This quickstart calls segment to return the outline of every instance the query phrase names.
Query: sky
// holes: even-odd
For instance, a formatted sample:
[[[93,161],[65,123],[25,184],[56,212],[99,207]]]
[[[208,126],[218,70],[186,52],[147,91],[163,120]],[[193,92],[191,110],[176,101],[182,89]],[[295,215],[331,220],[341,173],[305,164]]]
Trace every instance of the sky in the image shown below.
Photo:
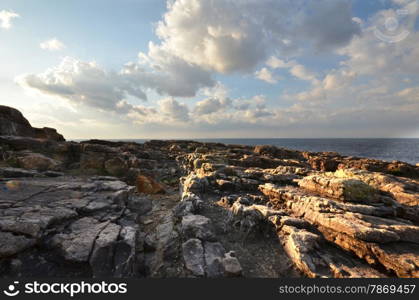
[[[280,138],[419,137],[419,0],[130,0],[0,0],[0,104],[14,107],[22,111],[34,127],[54,127],[68,139],[102,138],[106,139],[143,138]]]

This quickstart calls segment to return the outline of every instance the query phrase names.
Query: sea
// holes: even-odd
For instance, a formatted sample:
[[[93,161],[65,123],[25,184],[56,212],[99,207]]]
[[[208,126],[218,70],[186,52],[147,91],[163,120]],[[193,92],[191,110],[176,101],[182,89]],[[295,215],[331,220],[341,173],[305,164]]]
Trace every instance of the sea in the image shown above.
[[[219,139],[191,139],[202,142],[218,142],[228,144],[261,145],[271,145],[296,150],[315,152],[322,152],[326,151],[337,152],[343,155],[378,159],[391,162],[396,160],[406,162],[414,165],[419,163],[419,138],[395,138],[391,139],[377,138],[372,139],[364,138],[343,138],[301,139],[284,138],[272,139],[227,139],[221,138]],[[142,143],[148,140],[142,139],[122,139],[118,141],[130,141]]]

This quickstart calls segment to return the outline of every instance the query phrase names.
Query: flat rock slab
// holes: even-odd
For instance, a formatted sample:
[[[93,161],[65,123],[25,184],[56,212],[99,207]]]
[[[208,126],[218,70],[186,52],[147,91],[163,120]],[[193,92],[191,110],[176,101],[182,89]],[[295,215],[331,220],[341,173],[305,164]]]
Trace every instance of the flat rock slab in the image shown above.
[[[3,264],[8,264],[9,260],[21,257],[26,259],[31,256],[34,265],[44,265],[43,261],[47,256],[53,260],[48,264],[48,272],[55,275],[61,272],[65,273],[66,265],[73,263],[73,269],[85,270],[81,273],[90,276],[129,276],[134,275],[136,240],[138,228],[135,221],[137,214],[130,210],[127,206],[135,206],[139,201],[134,193],[135,188],[128,185],[111,177],[98,177],[86,178],[61,176],[56,178],[20,178],[2,181],[3,188],[0,192],[0,255]],[[23,269],[27,270],[31,266],[23,265]],[[30,270],[31,274],[37,274],[35,270]],[[38,275],[48,276],[47,272]],[[62,261],[57,266],[56,261]]]

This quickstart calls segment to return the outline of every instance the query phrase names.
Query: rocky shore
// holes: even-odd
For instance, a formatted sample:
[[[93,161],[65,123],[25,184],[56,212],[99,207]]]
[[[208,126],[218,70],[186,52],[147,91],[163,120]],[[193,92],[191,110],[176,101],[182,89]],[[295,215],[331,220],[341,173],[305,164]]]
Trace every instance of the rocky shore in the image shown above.
[[[34,129],[18,110],[0,106],[0,276],[5,277],[237,277],[270,277],[419,277],[419,167],[400,162],[387,162],[363,158],[341,156],[337,153],[309,153],[268,146],[249,146],[187,141],[149,141],[143,144],[91,140],[78,143],[67,141],[52,128]]]

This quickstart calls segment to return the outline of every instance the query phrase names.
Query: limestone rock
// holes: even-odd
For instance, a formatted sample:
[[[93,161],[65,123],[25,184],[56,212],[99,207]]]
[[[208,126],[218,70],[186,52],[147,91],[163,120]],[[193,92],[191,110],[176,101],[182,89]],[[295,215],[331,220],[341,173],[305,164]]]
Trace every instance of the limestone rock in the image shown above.
[[[227,253],[226,253],[223,259],[222,260],[222,265],[225,271],[225,275],[228,277],[237,277],[241,276],[242,272],[242,268],[238,260],[235,256],[235,252],[231,251]]]
[[[211,220],[203,216],[199,215],[187,215],[182,218],[181,228],[183,235],[187,238],[197,238],[208,241],[214,240],[215,237]]]
[[[19,236],[13,234],[8,232],[0,232],[0,238],[1,242],[0,249],[0,258],[3,258],[14,255],[34,245],[35,244],[35,240],[33,239],[27,238],[21,235]]]
[[[337,178],[333,177],[314,175],[304,177],[304,178],[298,182],[299,186],[307,190],[318,194],[348,202],[372,202],[377,201],[378,196],[376,190],[362,181],[354,179]]]
[[[225,254],[225,250],[221,243],[217,242],[204,242],[205,258],[206,272],[206,276],[212,278],[223,277],[225,273],[223,263],[223,259]],[[231,267],[230,270],[231,272]]]
[[[205,276],[205,272],[204,249],[200,240],[198,239],[190,239],[182,244],[182,250],[183,256],[185,263],[186,268],[196,276]]]
[[[419,258],[419,250],[415,245],[419,244],[419,226],[415,226],[408,221],[398,219],[391,215],[391,209],[385,214],[385,210],[379,207],[341,203],[332,200],[314,196],[308,196],[297,189],[288,189],[276,187],[272,185],[265,185],[260,187],[261,191],[270,197],[273,205],[283,205],[294,215],[307,221],[323,234],[325,238],[345,250],[353,253],[368,263],[378,263],[389,270],[396,272],[400,276],[408,276],[403,274],[414,276],[417,266],[416,262]],[[410,257],[411,267],[402,269],[390,261],[402,261],[406,255]],[[393,244],[398,245],[399,250],[390,254],[384,249]],[[387,215],[384,219],[381,215]]]

